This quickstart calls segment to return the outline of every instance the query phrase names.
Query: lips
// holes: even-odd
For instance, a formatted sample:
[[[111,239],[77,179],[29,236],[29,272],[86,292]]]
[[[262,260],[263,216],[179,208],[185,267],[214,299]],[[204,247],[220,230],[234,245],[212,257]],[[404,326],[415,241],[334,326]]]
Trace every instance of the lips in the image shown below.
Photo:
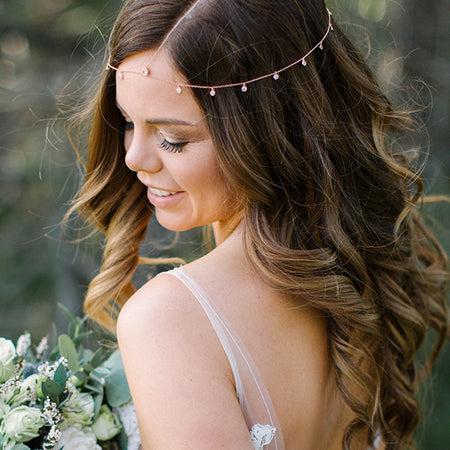
[[[185,191],[168,191],[161,189],[157,189],[152,187],[148,187],[147,192],[147,196],[149,201],[156,207],[161,209],[172,208],[183,198],[186,193]]]
[[[148,188],[151,193],[160,197],[165,197],[176,194],[178,192],[167,191],[165,190],[148,187]]]

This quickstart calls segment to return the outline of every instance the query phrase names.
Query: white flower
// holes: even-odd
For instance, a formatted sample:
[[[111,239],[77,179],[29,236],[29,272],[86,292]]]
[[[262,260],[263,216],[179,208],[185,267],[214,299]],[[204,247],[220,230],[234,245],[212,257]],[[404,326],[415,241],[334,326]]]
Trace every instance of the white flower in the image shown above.
[[[39,375],[37,374],[32,374],[30,375],[22,381],[22,386],[23,388],[31,391],[34,392],[36,391],[36,386],[38,382],[39,378]]]
[[[39,359],[42,358],[43,354],[47,351],[48,347],[48,339],[47,337],[43,337],[38,345],[36,349],[36,355]]]
[[[2,397],[0,397],[0,424],[2,420],[5,416],[6,416],[10,409],[10,406],[6,403],[4,398]]]
[[[19,385],[20,389],[19,391],[15,393],[9,401],[10,405],[14,407],[27,402],[33,402],[36,398],[36,390],[39,377],[37,374],[33,374],[22,380]]]
[[[24,406],[20,406],[17,408],[10,410],[4,418],[1,429],[2,434],[11,440],[17,442],[26,442],[33,438],[38,436],[40,427],[43,425],[40,409]]]
[[[98,440],[105,441],[111,439],[118,434],[121,430],[121,426],[119,421],[116,415],[112,413],[107,405],[102,405],[100,409],[99,414],[91,427],[96,436]]]
[[[53,402],[47,397],[44,403],[44,407],[42,411],[42,415],[45,422],[46,423],[52,425],[52,426],[60,422],[62,418],[61,412],[59,410],[56,403]]]
[[[15,347],[12,341],[4,338],[0,338],[0,383],[5,381],[9,379],[14,372],[14,359],[16,356],[16,352]]]
[[[81,393],[73,388],[68,399],[60,408],[69,426],[75,423],[78,423],[84,426],[91,424],[94,416],[94,410],[95,406],[93,397],[89,394],[85,393]]]
[[[49,378],[53,378],[54,375],[56,371],[60,364],[63,364],[67,370],[67,359],[64,357],[60,357],[57,361],[52,364],[51,365],[48,361],[44,361],[38,368],[38,372],[44,377]]]
[[[30,333],[23,333],[18,339],[16,348],[17,354],[17,355],[21,357],[25,356],[26,353],[31,344],[31,337]]]
[[[89,428],[84,428],[84,430],[80,424],[75,424],[65,429],[61,430],[61,435],[57,443],[52,450],[61,450],[64,446],[64,450],[101,450],[101,446],[97,444],[96,437],[93,431]]]
[[[59,428],[55,425],[52,425],[49,432],[46,437],[45,439],[46,443],[44,444],[44,448],[51,447],[52,447],[58,442],[61,437],[61,432]]]

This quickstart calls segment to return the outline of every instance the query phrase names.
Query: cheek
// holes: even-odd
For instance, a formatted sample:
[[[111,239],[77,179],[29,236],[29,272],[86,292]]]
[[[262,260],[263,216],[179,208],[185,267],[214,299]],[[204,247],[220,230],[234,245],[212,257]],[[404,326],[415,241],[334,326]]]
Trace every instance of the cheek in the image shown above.
[[[209,197],[213,203],[211,207],[220,209],[225,216],[231,215],[241,209],[243,204],[242,198],[230,185],[227,181],[223,173],[218,166],[214,166],[214,170],[210,170],[208,174],[204,174],[207,181]]]

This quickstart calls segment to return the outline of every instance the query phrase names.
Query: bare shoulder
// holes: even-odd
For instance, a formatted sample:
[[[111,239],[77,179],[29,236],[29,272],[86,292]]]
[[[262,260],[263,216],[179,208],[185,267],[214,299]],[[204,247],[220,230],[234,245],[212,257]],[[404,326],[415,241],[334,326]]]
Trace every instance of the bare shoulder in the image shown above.
[[[179,321],[181,326],[187,322],[183,319],[189,311],[195,309],[195,303],[191,301],[187,301],[190,297],[189,293],[183,285],[173,276],[163,274],[152,279],[143,286],[129,299],[120,312],[117,326],[117,330],[119,338],[128,332],[137,333],[142,332],[147,333],[162,328],[159,331],[170,330],[167,327],[169,321]]]
[[[164,274],[153,279],[136,292],[120,313],[117,329],[118,341],[130,388],[137,412],[143,447],[155,449],[211,448],[212,442],[214,448],[252,448],[248,433],[236,396],[230,368],[222,348],[205,314],[193,296],[178,279],[170,275]]]

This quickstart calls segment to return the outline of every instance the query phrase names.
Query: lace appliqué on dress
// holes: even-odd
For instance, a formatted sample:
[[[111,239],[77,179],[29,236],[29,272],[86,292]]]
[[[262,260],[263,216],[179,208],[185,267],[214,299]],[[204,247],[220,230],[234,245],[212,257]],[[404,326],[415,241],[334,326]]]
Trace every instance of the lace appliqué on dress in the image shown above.
[[[134,405],[132,401],[131,401],[121,406],[113,409],[113,410],[119,417],[121,421],[128,439],[127,440],[127,450],[142,450],[141,440],[138,425],[137,417]],[[257,423],[250,429],[250,436],[255,450],[264,450],[264,447],[272,442],[276,432],[276,428],[270,425],[262,425]]]
[[[142,449],[137,417],[135,407],[132,401],[113,409],[116,414],[118,414],[124,428],[124,430],[127,436],[127,450],[140,450]]]
[[[276,428],[270,425],[262,425],[258,423],[253,425],[250,431],[250,436],[255,450],[263,450],[263,447],[271,443],[275,435]]]

